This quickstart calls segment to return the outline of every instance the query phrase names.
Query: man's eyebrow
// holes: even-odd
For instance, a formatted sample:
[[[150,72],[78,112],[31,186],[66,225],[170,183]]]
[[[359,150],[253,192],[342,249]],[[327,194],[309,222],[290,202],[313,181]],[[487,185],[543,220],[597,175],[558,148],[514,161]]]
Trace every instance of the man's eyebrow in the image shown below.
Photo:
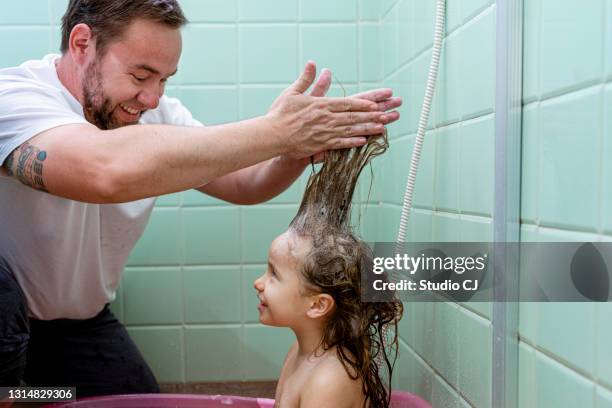
[[[148,71],[152,73],[153,74],[162,76],[161,75],[161,73],[156,69],[147,64],[138,64],[133,67],[136,69],[140,69]],[[167,77],[170,77],[176,74],[178,70],[178,68],[176,68],[173,73],[172,73]]]

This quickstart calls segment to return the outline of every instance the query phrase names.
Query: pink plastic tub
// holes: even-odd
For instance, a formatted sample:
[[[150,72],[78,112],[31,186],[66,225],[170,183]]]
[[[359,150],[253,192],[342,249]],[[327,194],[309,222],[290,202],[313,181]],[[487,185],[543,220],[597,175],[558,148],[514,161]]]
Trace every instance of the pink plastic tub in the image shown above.
[[[122,395],[86,398],[75,402],[48,405],[47,408],[164,408],[225,408],[229,407],[248,408],[273,408],[274,400],[262,398],[252,398],[218,395],[214,396],[208,395],[174,394],[135,394],[131,395]],[[401,391],[393,391],[392,396],[392,408],[432,408],[427,402],[416,395]]]

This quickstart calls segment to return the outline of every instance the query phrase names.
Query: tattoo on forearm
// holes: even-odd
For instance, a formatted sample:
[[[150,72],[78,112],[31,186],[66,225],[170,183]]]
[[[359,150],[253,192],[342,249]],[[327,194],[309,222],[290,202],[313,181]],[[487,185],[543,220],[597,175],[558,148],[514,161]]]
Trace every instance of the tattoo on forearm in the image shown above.
[[[4,166],[5,167],[7,171],[9,176],[14,176],[12,169],[13,168],[14,156],[15,152],[11,152],[5,161]]]
[[[8,171],[9,175],[14,177],[24,184],[36,189],[46,191],[43,178],[43,163],[47,156],[46,151],[42,151],[35,146],[26,142],[11,153],[6,160],[5,165]]]

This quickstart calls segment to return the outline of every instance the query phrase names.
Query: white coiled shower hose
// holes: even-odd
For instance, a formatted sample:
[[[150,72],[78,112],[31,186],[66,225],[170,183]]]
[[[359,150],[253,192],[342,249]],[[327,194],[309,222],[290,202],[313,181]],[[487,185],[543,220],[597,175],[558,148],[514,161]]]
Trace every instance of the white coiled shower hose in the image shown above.
[[[421,155],[426,129],[428,122],[438,73],[442,41],[444,36],[445,26],[445,0],[437,0],[436,10],[434,40],[433,45],[429,73],[426,86],[425,95],[419,119],[418,128],[411,159],[408,178],[406,185],[402,209],[398,234],[396,242],[397,248],[395,249],[401,250],[405,241],[409,216],[412,208],[412,202],[416,177]]]
[[[419,164],[426,130],[429,119],[434,92],[438,73],[442,43],[445,32],[445,4],[446,0],[437,0],[436,7],[434,38],[431,59],[425,93],[419,120],[417,132],[411,159],[408,177],[405,190],[395,251],[399,253],[403,251],[405,242],[408,222],[412,206],[412,202],[416,177]],[[383,328],[383,342],[388,341],[388,325]],[[378,354],[377,359],[379,370],[382,370],[383,363],[382,358],[382,354]],[[398,278],[394,272],[390,281],[396,281]]]

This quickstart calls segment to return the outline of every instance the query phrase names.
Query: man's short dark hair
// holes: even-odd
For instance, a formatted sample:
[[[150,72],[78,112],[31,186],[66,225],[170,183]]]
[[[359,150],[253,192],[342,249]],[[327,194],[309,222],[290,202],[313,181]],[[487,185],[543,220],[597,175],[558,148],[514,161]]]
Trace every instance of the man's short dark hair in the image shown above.
[[[63,54],[68,50],[70,34],[75,25],[82,23],[87,24],[90,28],[96,41],[96,48],[99,55],[103,55],[109,43],[120,38],[132,21],[136,19],[144,19],[164,24],[173,28],[179,28],[188,23],[179,5],[177,0],[70,0],[67,10],[62,19],[62,40],[60,49]]]

